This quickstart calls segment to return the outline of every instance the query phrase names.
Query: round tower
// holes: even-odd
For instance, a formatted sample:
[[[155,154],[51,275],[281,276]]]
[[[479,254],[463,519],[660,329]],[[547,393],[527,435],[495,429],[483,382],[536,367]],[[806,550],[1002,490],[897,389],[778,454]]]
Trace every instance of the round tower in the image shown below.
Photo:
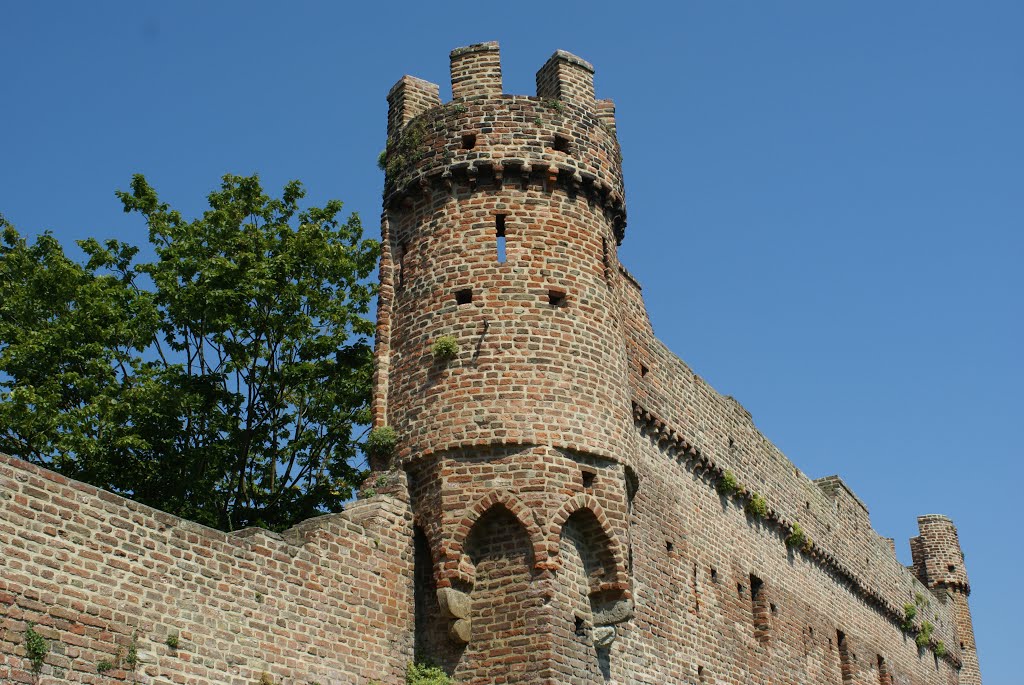
[[[626,509],[623,465],[631,438],[626,346],[618,312],[616,247],[625,229],[623,184],[612,102],[595,100],[592,65],[573,55],[558,50],[538,72],[536,96],[503,95],[498,44],[485,42],[451,52],[452,101],[442,106],[438,86],[406,75],[389,92],[388,143],[381,160],[385,181],[374,425],[394,428],[399,442],[390,462],[407,470],[417,529],[417,642],[466,682],[483,681],[505,668],[516,682],[535,682],[608,668],[594,653],[598,641],[608,660],[616,625],[630,618],[629,583],[625,566]],[[373,468],[389,466],[378,456]]]
[[[918,517],[919,536],[910,539],[915,573],[927,587],[946,594],[954,604],[959,651],[962,664],[959,681],[960,685],[982,685],[971,616],[968,601],[970,587],[956,527],[947,516],[932,514]]]
[[[616,245],[624,228],[622,173],[611,106],[595,101],[591,65],[559,50],[537,74],[537,97],[502,95],[498,45],[490,43],[455,50],[451,56],[453,101],[441,107],[434,86],[405,78],[391,91],[388,147],[383,160],[386,171],[385,201],[391,329],[386,417],[403,434],[405,454],[496,444],[547,444],[614,457],[622,453],[629,404],[622,381],[626,357],[611,284]],[[459,350],[450,358],[436,352],[439,339],[454,340]]]

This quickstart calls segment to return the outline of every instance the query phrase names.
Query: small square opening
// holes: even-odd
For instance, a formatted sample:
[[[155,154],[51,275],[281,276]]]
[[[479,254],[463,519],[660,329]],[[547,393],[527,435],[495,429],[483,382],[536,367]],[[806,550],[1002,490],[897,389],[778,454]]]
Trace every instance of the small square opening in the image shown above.
[[[570,146],[569,139],[564,136],[555,134],[553,144],[553,150],[569,154],[570,150]]]
[[[642,364],[640,366],[640,373],[641,377],[647,377],[645,376],[649,374],[649,369],[646,365]]]
[[[468,288],[455,291],[455,300],[458,305],[462,305],[471,303],[473,299],[472,289]]]
[[[582,471],[582,483],[584,487],[588,489],[592,487],[594,483],[596,477],[596,473],[591,471]]]
[[[566,295],[565,291],[555,290],[548,290],[548,302],[550,306],[560,307],[564,306],[566,302]]]
[[[475,147],[477,140],[477,134],[463,134],[461,138],[462,140],[462,149],[469,150],[467,149],[472,149]]]

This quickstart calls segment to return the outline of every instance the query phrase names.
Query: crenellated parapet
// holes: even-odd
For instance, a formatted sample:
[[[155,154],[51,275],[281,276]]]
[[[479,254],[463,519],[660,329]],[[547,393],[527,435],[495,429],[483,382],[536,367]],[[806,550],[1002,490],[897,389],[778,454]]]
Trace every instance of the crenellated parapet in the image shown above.
[[[502,95],[500,55],[495,42],[460,48],[450,53],[453,100],[444,105],[433,98],[439,87],[406,75],[393,88],[389,97],[388,145],[385,154],[385,206],[402,206],[421,196],[512,184],[526,186],[535,185],[586,198],[591,204],[604,208],[615,227],[616,240],[622,241],[625,227],[625,205],[619,144],[616,135],[613,102],[594,99],[593,66],[563,50],[555,53],[537,74],[537,96]]]

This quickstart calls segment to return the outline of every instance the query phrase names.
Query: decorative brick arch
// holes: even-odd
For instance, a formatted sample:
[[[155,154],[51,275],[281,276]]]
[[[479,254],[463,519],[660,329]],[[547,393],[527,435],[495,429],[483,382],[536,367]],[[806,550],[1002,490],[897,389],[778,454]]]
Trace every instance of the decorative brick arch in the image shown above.
[[[573,515],[584,511],[592,515],[598,525],[600,535],[610,557],[614,576],[602,584],[602,589],[625,589],[628,585],[628,575],[623,554],[615,538],[610,532],[612,528],[606,515],[595,497],[589,494],[579,494],[566,501],[554,516],[549,524],[547,538],[548,552],[554,561],[554,570],[561,566],[560,551],[560,539],[564,525]]]
[[[548,549],[543,531],[534,518],[530,509],[508,490],[495,490],[488,493],[467,509],[465,515],[452,525],[453,535],[447,547],[445,557],[450,560],[458,560],[464,553],[464,545],[474,526],[481,517],[495,507],[503,507],[522,525],[526,532],[533,550],[534,566],[541,566],[546,562]]]

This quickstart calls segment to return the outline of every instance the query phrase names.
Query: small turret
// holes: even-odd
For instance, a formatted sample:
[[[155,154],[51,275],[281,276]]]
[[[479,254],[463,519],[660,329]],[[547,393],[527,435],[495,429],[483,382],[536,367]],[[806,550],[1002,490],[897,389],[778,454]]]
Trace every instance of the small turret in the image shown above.
[[[918,517],[919,536],[910,539],[914,571],[922,583],[933,590],[946,593],[955,606],[956,625],[962,664],[959,681],[960,685],[981,685],[981,680],[971,616],[968,601],[970,587],[956,527],[947,516],[932,514]]]

